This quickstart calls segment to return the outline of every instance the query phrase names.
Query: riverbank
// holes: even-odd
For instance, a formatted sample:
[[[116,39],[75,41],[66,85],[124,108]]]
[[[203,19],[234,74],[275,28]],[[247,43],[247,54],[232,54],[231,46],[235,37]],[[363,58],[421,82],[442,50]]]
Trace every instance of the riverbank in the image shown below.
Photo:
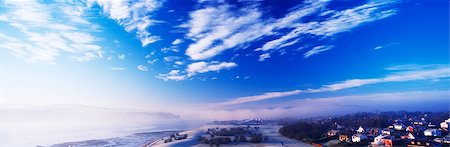
[[[121,137],[117,137],[105,139],[98,139],[81,141],[69,142],[61,143],[52,145],[49,147],[57,147],[78,146],[114,146],[131,147],[146,146],[147,143],[155,141],[163,137],[174,133],[179,132],[180,131],[162,131],[158,132],[153,132],[137,133],[130,135]]]

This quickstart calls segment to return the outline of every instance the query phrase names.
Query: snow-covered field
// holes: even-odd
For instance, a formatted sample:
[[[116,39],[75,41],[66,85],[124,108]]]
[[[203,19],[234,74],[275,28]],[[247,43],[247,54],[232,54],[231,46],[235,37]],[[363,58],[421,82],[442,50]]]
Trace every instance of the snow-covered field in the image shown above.
[[[260,147],[281,146],[298,147],[307,146],[311,146],[311,145],[295,140],[285,137],[278,133],[278,130],[283,126],[279,125],[258,125],[263,136],[268,136],[269,141],[261,143],[254,144],[250,143],[233,143],[220,146],[236,146],[249,147],[256,146]],[[209,147],[209,144],[199,144],[196,140],[197,136],[201,135],[209,128],[224,128],[241,127],[245,127],[246,125],[241,126],[237,125],[204,125],[202,126],[191,130],[180,132],[180,134],[188,134],[188,138],[183,140],[176,140],[168,143],[164,143],[164,141],[160,140],[155,141],[149,144],[147,147],[183,147],[188,146],[205,147]],[[282,146],[281,141],[283,144]]]
[[[75,142],[69,142],[52,145],[49,147],[69,147],[67,146],[76,147],[81,147],[104,146],[113,147],[111,146],[130,147],[139,147],[143,146],[149,142],[150,141],[154,141],[159,139],[162,137],[167,136],[171,134],[176,133],[176,131],[164,131],[162,132],[157,132],[141,133],[137,133],[135,134],[122,137],[118,137],[106,139],[102,139],[90,140]]]

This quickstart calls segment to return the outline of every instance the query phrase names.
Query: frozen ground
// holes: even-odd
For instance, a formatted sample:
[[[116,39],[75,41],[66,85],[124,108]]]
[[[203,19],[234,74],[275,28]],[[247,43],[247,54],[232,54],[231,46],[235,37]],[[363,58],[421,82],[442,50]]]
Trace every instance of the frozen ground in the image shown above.
[[[261,133],[262,131],[263,136],[269,136],[269,141],[262,143],[255,144],[249,143],[233,143],[220,146],[227,146],[258,147],[283,146],[294,147],[311,146],[311,145],[295,140],[285,137],[278,133],[278,130],[283,126],[277,125],[258,125],[260,128]],[[206,144],[198,144],[196,140],[197,136],[203,135],[204,131],[210,128],[223,128],[240,127],[237,125],[203,125],[203,126],[190,130],[181,132],[180,134],[188,134],[188,138],[183,140],[177,140],[169,143],[165,143],[161,140],[154,141],[147,145],[147,147],[176,147],[187,146],[206,147],[210,146]],[[282,146],[281,142],[284,144]]]
[[[58,144],[52,145],[49,147],[81,147],[104,146],[113,147],[111,146],[130,147],[138,147],[143,146],[150,141],[154,141],[159,139],[164,136],[167,136],[176,132],[177,131],[166,131],[162,132],[156,132],[142,133],[138,133],[131,135],[123,137],[118,137],[106,139],[89,140],[76,142],[69,142]]]

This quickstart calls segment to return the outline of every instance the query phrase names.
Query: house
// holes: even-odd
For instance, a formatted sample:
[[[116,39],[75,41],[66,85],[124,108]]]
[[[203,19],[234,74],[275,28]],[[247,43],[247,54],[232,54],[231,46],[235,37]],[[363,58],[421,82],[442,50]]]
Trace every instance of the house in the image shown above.
[[[405,130],[406,126],[401,123],[395,123],[393,126],[395,130],[401,131],[399,130]]]
[[[393,137],[387,136],[381,139],[381,140],[385,146],[393,146]]]
[[[176,140],[181,140],[186,139],[188,135],[186,134],[182,134],[184,135],[177,135],[173,138]]]
[[[356,130],[358,134],[359,133],[364,133],[365,131],[363,127],[361,126]]]
[[[415,135],[411,133],[409,133],[403,136],[401,136],[401,139],[407,139],[412,140],[416,139]]]
[[[383,135],[387,135],[390,136],[392,131],[391,129],[383,129],[382,132]]]
[[[407,142],[406,144],[405,140],[398,138],[397,138],[393,136],[387,136],[381,139],[383,142],[384,146],[406,146]]]
[[[406,126],[406,131],[409,132],[414,132],[414,128],[412,126],[408,126],[407,128]]]
[[[443,143],[444,139],[442,138],[434,138],[433,141],[437,143]]]
[[[415,125],[414,127],[414,131],[418,132],[422,132],[428,128],[428,127],[421,125],[423,126],[419,125]]]
[[[352,140],[351,138],[352,142],[356,143],[359,142],[361,142],[367,140],[368,140],[368,138],[365,134],[361,134],[360,133],[352,135]]]
[[[412,140],[408,142],[408,146],[410,147],[414,147],[427,146],[431,146],[433,145],[429,142],[425,140]]]
[[[430,137],[442,136],[441,135],[441,131],[437,129],[432,128],[428,128],[430,129],[427,129],[423,132],[425,136]]]
[[[446,120],[445,121],[440,123],[440,127],[445,130],[448,130],[450,123],[450,118]]]
[[[376,137],[375,136],[373,143],[372,141],[372,145],[376,146],[383,145],[384,145],[384,143],[382,139],[386,137],[386,135],[380,135]]]
[[[446,137],[443,139],[443,143],[446,144],[450,144],[450,137]]]
[[[383,129],[379,128],[370,128],[368,132],[366,133],[370,136],[376,136],[380,135],[382,131],[381,130]]]
[[[168,143],[173,141],[171,140],[173,139],[169,138],[165,140],[164,139],[164,143]]]
[[[428,124],[428,128],[437,128],[437,126],[433,124],[429,123],[431,124]]]
[[[335,129],[328,131],[327,134],[328,137],[336,136],[339,132],[339,130],[336,130]]]
[[[345,134],[340,134],[339,136],[339,140],[342,142],[350,142],[351,141],[349,137],[349,135]]]
[[[417,125],[425,125],[428,123],[424,120],[419,120],[421,121],[414,121],[414,123],[412,124]]]

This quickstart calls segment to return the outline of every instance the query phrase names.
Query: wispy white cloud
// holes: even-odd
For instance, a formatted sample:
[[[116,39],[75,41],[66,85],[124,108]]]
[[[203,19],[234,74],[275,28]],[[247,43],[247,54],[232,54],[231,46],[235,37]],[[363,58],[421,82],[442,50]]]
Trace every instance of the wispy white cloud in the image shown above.
[[[277,49],[297,43],[299,39],[292,41],[289,40],[301,37],[301,35],[307,34],[311,34],[323,36],[331,36],[338,33],[348,31],[362,24],[385,18],[390,16],[396,14],[396,10],[390,9],[385,9],[395,3],[395,1],[370,1],[369,3],[353,8],[340,11],[326,11],[334,15],[322,21],[292,24],[297,27],[293,30],[287,34],[277,39],[270,41],[263,45],[263,47],[257,50],[267,51],[265,50]]]
[[[174,64],[179,65],[183,65],[185,63],[181,61],[175,61]]]
[[[223,51],[249,41],[254,40],[262,36],[266,30],[261,29],[263,26],[257,22],[260,22],[261,12],[256,9],[251,7],[247,8],[243,8],[233,12],[230,5],[223,5],[217,7],[213,6],[200,9],[190,13],[191,21],[181,26],[189,28],[188,37],[192,38],[195,42],[189,45],[185,53],[193,60],[201,60],[210,58],[215,56]]]
[[[280,47],[279,45],[277,49],[287,47],[295,44],[299,42],[299,39],[295,39],[295,40],[288,42],[284,44],[281,44]]]
[[[291,90],[293,91],[275,92],[271,92],[265,93],[261,95],[252,96],[244,97],[237,98],[226,102],[221,103],[218,105],[231,105],[245,103],[250,102],[259,101],[263,100],[276,98],[289,96],[298,94],[302,92],[301,90]]]
[[[88,0],[88,4],[91,5],[98,4],[102,9],[104,14],[110,18],[114,20],[120,25],[124,27],[127,32],[135,32],[136,36],[141,42],[143,47],[160,40],[159,36],[152,35],[147,29],[152,25],[160,21],[152,19],[150,14],[158,9],[162,4],[162,2],[157,0],[139,0],[135,1],[125,0],[112,0],[114,1],[106,0]]]
[[[256,51],[265,51],[274,49],[278,49],[295,44],[299,41],[299,39],[291,40],[297,37],[301,34],[305,34],[310,27],[311,29],[312,23],[300,23],[299,20],[304,17],[310,15],[315,12],[319,11],[327,5],[329,1],[327,0],[321,1],[305,1],[303,5],[295,9],[284,17],[279,19],[274,22],[268,24],[267,26],[275,31],[285,28],[294,29],[294,30],[279,38],[268,42],[264,44],[261,48],[256,49]]]
[[[265,54],[261,54],[259,57],[258,61],[260,61],[260,62],[264,61],[269,58],[270,58],[270,54],[268,53],[263,53]]]
[[[449,65],[435,64],[429,64],[425,65],[415,64],[407,64],[403,65],[399,65],[391,66],[387,68],[384,69],[388,70],[399,71],[416,70],[432,69],[439,68],[443,68]]]
[[[18,31],[13,35],[3,31],[7,30],[0,30],[1,36],[0,43],[0,48],[8,49],[15,55],[26,60],[28,62],[35,62],[54,63],[58,57],[66,55],[71,59],[78,61],[87,61],[102,58],[103,54],[102,47],[96,44],[99,39],[91,33],[98,31],[90,21],[84,18],[84,7],[80,7],[66,3],[58,3],[58,7],[55,5],[48,5],[35,1],[3,1],[0,7],[4,9],[2,16],[5,18],[0,21],[5,22],[16,29],[10,31]]]
[[[137,68],[138,70],[143,71],[147,71],[150,69],[146,66],[142,65],[138,65]]]
[[[125,57],[125,54],[121,54],[117,56],[117,58],[122,60],[125,59],[126,55]]]
[[[315,47],[303,54],[304,56],[302,57],[307,58],[309,57],[325,51],[329,50],[333,48],[333,46],[325,46],[321,45],[323,46],[317,46]]]
[[[170,47],[167,47],[161,48],[161,51],[164,53],[168,53],[170,51],[178,53],[179,51],[178,47],[174,45]]]
[[[191,63],[186,70],[189,74],[193,74],[202,73],[213,71],[218,71],[224,69],[228,69],[237,66],[237,64],[233,62],[220,62],[222,63],[211,62],[209,63],[207,62],[202,61],[200,62]]]
[[[151,60],[147,60],[147,63],[152,64],[154,64],[157,60],[158,62],[158,59],[155,59]]]
[[[80,3],[74,2],[66,2],[70,4],[69,6],[65,6],[61,7],[60,8],[66,16],[71,22],[74,22],[82,24],[88,24],[92,25],[92,23],[87,20],[82,17],[84,17],[86,12],[84,11],[87,11],[85,6],[84,5],[80,5]],[[97,25],[93,25],[93,28],[97,28],[98,27]]]
[[[169,62],[173,62],[173,61],[181,59],[181,57],[175,56],[167,56],[163,58],[165,60],[163,61]]]
[[[399,45],[401,44],[397,42],[392,42],[394,43],[390,43],[378,46],[373,49],[376,50],[377,50],[389,47]]]
[[[242,97],[233,99],[225,102],[219,103],[216,105],[228,105],[259,101],[263,100],[276,98],[289,96],[296,95],[302,93],[312,93],[329,92],[336,91],[368,85],[378,84],[382,83],[401,82],[413,81],[422,80],[432,80],[450,78],[450,68],[447,64],[442,66],[436,66],[436,68],[425,69],[417,70],[410,70],[398,72],[393,73],[383,77],[366,79],[352,79],[339,82],[333,84],[325,85],[321,87],[316,89],[296,90],[280,92],[271,92],[258,95]]]
[[[172,45],[177,45],[183,43],[183,40],[181,39],[175,39],[172,43]]]
[[[166,81],[171,80],[177,81],[184,80],[189,77],[186,75],[182,74],[180,70],[172,70],[168,73],[164,74],[158,74],[156,77],[160,79],[162,79]]]
[[[119,67],[114,67],[110,68],[110,70],[115,71],[121,71],[126,69],[127,68]]]
[[[184,80],[198,74],[203,73],[209,72],[218,71],[226,69],[229,69],[237,66],[237,64],[233,62],[218,62],[212,61],[214,62],[209,62],[199,61],[201,62],[197,62],[189,64],[185,70],[186,71],[174,70],[173,70],[166,74],[160,74],[155,77],[168,81],[166,80],[176,80],[174,81]]]
[[[332,12],[332,16],[324,21],[320,22],[312,28],[308,30],[308,33],[314,34],[318,35],[331,36],[337,33],[348,31],[362,24],[385,18],[393,15],[397,13],[396,9],[392,9],[392,5],[398,1],[392,0],[381,1],[377,0],[373,0],[363,5],[348,9],[336,12]]]

